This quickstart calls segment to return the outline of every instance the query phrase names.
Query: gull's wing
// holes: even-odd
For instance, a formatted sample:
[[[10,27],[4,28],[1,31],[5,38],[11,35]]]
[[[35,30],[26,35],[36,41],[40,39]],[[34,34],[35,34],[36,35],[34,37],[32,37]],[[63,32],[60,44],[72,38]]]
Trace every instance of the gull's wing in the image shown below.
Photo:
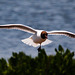
[[[7,24],[5,25],[0,25],[0,29],[16,29],[24,31],[31,33],[34,33],[32,34],[36,33],[36,30],[28,26],[27,26],[20,24]]]
[[[50,35],[63,35],[68,36],[72,38],[75,38],[75,33],[70,32],[66,31],[62,31],[58,30],[60,31],[48,31],[46,32]]]

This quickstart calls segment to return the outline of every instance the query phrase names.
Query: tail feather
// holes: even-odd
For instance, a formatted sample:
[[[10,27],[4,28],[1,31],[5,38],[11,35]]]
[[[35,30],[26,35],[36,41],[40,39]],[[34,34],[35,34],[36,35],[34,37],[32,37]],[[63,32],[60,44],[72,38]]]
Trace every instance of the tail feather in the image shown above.
[[[41,45],[37,43],[34,43],[31,37],[21,40],[22,42],[30,46],[36,47]],[[43,46],[48,44],[52,42],[51,40],[46,39],[46,41],[41,44]]]

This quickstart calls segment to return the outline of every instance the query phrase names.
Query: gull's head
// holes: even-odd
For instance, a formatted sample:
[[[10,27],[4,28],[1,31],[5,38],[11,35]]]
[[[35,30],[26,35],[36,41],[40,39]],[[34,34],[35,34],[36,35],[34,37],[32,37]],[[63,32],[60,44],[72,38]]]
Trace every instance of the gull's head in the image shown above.
[[[48,33],[46,31],[42,31],[41,34],[41,38],[43,39],[47,39]]]

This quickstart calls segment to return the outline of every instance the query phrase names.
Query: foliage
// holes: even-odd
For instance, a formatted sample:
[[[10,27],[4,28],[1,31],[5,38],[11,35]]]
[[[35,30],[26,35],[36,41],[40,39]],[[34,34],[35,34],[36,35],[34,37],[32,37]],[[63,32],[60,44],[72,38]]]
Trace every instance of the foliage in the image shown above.
[[[13,56],[8,59],[8,64],[7,61],[3,58],[1,58],[0,61],[0,75],[75,75],[75,59],[73,59],[74,53],[75,52],[70,52],[69,48],[68,50],[67,48],[66,51],[63,49],[61,45],[59,45],[58,49],[59,50],[55,49],[56,55],[53,56],[53,55],[48,56],[45,51],[46,50],[42,49],[40,50],[42,51],[38,52],[38,56],[34,58],[30,57],[32,56],[27,56],[25,53],[21,52],[19,52],[19,54],[13,52],[12,55]]]

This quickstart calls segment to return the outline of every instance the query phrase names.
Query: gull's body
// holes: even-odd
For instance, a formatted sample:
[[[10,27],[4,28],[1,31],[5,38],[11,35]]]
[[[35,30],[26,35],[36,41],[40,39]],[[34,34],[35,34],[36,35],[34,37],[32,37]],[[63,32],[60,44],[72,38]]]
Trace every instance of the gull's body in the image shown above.
[[[71,32],[65,31],[51,31],[37,30],[32,28],[21,24],[9,24],[5,25],[0,25],[0,29],[16,29],[24,31],[30,33],[34,34],[28,38],[22,40],[22,42],[31,46],[36,47],[40,45],[41,46],[42,45],[46,45],[52,42],[52,41],[47,39],[47,35],[63,35],[68,36],[72,38],[75,38],[75,34]]]

